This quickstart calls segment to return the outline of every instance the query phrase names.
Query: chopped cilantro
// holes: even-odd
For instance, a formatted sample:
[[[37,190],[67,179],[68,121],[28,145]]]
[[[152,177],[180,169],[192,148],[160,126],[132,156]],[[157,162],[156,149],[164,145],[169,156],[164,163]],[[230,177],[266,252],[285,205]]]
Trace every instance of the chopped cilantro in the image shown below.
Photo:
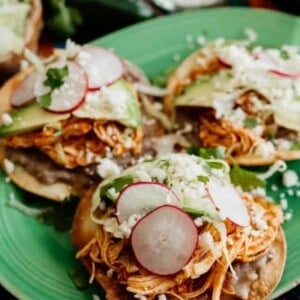
[[[230,171],[230,175],[231,181],[234,185],[239,186],[241,187],[243,191],[250,191],[253,189],[261,187],[263,188],[266,186],[266,182],[258,177],[258,174],[252,171],[240,168],[239,166],[235,164],[231,169]]]
[[[255,118],[251,117],[246,117],[244,120],[244,126],[248,128],[253,128],[257,126],[258,124],[257,120]]]
[[[282,49],[280,51],[280,55],[282,59],[287,60],[291,57],[290,56],[289,54],[286,50]]]
[[[216,161],[208,161],[207,164],[208,165],[210,169],[221,169],[225,166],[221,163]]]
[[[206,159],[217,158],[215,159],[220,159],[224,158],[225,153],[225,149],[224,147],[208,148],[200,148],[193,146],[192,146],[187,150],[189,154],[193,154],[201,157]]]
[[[69,73],[67,65],[61,68],[49,68],[46,73],[47,79],[43,82],[45,86],[50,87],[53,91],[53,89],[58,88],[62,86],[64,82],[64,79],[68,74]]]
[[[199,181],[204,183],[208,183],[209,181],[209,177],[208,176],[200,175],[199,174],[198,179]]]
[[[210,217],[210,215],[204,210],[200,210],[195,208],[187,207],[183,207],[183,210],[190,215],[195,218],[198,217],[207,216],[205,217]]]
[[[123,176],[117,178],[111,182],[108,183],[103,186],[102,187],[100,191],[100,197],[106,200],[110,200],[114,202],[116,200],[113,196],[110,191],[112,188],[114,189],[116,193],[118,193],[127,185],[133,182],[133,178],[130,176]]]
[[[300,150],[300,141],[296,141],[292,143],[290,150]]]
[[[49,92],[39,97],[38,98],[37,100],[38,102],[42,107],[47,108],[51,105],[51,92]]]
[[[270,130],[268,134],[268,137],[270,141],[273,141],[276,137],[276,130]]]
[[[187,149],[187,153],[190,154],[194,155],[198,155],[199,149],[199,148],[193,145],[191,146]]]

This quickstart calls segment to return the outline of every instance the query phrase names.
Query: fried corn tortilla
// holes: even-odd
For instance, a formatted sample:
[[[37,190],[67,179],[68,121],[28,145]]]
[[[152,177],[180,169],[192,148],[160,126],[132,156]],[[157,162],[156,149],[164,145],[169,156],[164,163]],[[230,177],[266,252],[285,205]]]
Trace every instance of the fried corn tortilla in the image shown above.
[[[282,221],[282,214],[279,207],[260,196],[253,196],[247,193],[242,196],[250,214],[251,224],[248,230],[257,230],[256,213],[260,214],[260,219],[267,224],[265,229],[258,236],[249,234],[245,229],[230,222],[226,221],[228,258],[222,254],[218,240],[218,230],[210,223],[200,226],[199,237],[202,241],[196,249],[191,260],[181,271],[174,275],[164,276],[152,274],[140,268],[132,254],[128,239],[113,238],[112,233],[106,232],[104,225],[96,224],[91,218],[91,213],[95,208],[95,195],[99,197],[100,190],[94,186],[89,189],[80,202],[73,221],[72,236],[73,244],[78,250],[77,255],[91,275],[91,279],[97,281],[106,293],[106,299],[132,299],[134,295],[142,295],[148,299],[155,299],[160,295],[164,295],[169,299],[268,299],[279,282],[285,265],[286,255],[286,243],[283,230],[280,225]],[[108,205],[105,210],[97,210],[97,219],[102,220],[113,217],[118,213]],[[204,235],[210,233],[215,240],[214,250],[206,252]],[[236,277],[232,274],[234,269]]]
[[[92,184],[95,180],[99,180],[99,169],[98,165],[102,158],[112,159],[120,166],[126,167],[133,163],[141,155],[153,152],[149,143],[144,145],[143,135],[150,137],[163,134],[164,129],[157,120],[152,120],[150,124],[146,122],[148,116],[143,114],[141,122],[136,129],[113,120],[106,120],[72,116],[70,113],[64,114],[50,113],[39,108],[31,118],[37,118],[37,123],[45,118],[49,121],[27,130],[18,129],[15,133],[2,134],[0,148],[0,165],[14,183],[23,189],[37,195],[56,201],[62,201],[72,195],[81,196],[88,186]],[[0,110],[0,116],[9,115],[12,109],[10,100],[14,91],[22,82],[28,76],[33,73],[35,68],[31,67],[20,72],[6,82],[0,90],[1,105]],[[140,101],[140,96],[133,86],[135,82],[147,82],[147,78],[138,67],[127,61],[123,61],[124,69],[123,81],[132,94]],[[63,55],[63,51],[55,51],[53,56],[55,60]],[[27,110],[27,106],[12,110]],[[142,103],[137,103],[138,110],[142,109]],[[0,131],[6,126],[2,125]],[[131,118],[128,122],[134,122]]]
[[[24,46],[32,50],[33,51],[37,51],[40,34],[43,26],[42,5],[40,0],[32,0],[31,6],[32,4],[30,15],[29,15],[25,25],[24,36]],[[5,55],[0,57],[0,82],[2,83],[19,70],[21,59],[23,58],[23,54],[18,54],[10,52]]]
[[[192,124],[193,128],[190,138],[196,146],[208,148],[225,147],[226,159],[247,166],[269,165],[279,159],[292,160],[300,158],[299,141],[300,126],[298,117],[299,107],[297,101],[298,93],[293,86],[298,86],[297,76],[290,69],[292,64],[299,66],[299,55],[291,53],[288,59],[281,58],[282,49],[271,49],[253,46],[245,41],[217,41],[194,52],[181,63],[169,78],[167,85],[168,93],[164,99],[165,112],[173,116],[180,127],[187,123]]]

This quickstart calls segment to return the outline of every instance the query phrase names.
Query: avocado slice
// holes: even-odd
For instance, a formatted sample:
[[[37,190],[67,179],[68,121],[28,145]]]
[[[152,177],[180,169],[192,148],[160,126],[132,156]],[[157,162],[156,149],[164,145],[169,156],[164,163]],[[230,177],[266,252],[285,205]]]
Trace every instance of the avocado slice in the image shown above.
[[[134,128],[138,128],[141,123],[141,115],[140,106],[135,92],[127,81],[122,78],[114,83],[97,91],[87,94],[85,102],[77,109],[71,113],[78,118],[86,118],[104,120],[114,120],[126,126]]]
[[[214,93],[217,91],[212,81],[212,76],[204,76],[199,80],[192,83],[185,88],[182,93],[175,98],[175,106],[185,106],[206,107],[211,107],[214,99]]]
[[[13,135],[23,133],[37,129],[43,127],[44,125],[60,121],[66,119],[70,116],[70,113],[64,114],[58,114],[49,112],[42,108],[35,102],[30,105],[13,110],[10,114],[13,121],[10,125],[4,125],[4,124],[0,126],[0,137],[5,136]]]

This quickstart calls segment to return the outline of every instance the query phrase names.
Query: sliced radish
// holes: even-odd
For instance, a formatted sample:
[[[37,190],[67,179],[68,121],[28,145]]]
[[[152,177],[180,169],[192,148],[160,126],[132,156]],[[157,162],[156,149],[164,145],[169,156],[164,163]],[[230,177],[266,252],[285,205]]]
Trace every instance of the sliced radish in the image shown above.
[[[279,70],[277,70],[273,69],[275,70],[270,70],[270,72],[274,74],[279,76],[284,77],[291,79],[295,79],[300,78],[300,72],[287,72]]]
[[[160,183],[148,182],[136,182],[125,187],[121,192],[117,200],[116,205],[116,215],[119,223],[129,219],[129,217],[135,214],[143,215],[147,213],[157,207],[166,204],[170,204],[176,206],[180,206],[180,203],[177,197],[171,189],[165,185]]]
[[[137,222],[132,231],[131,236],[131,245],[136,259],[142,267],[152,273],[160,275],[171,275],[178,272],[188,263],[192,256],[197,245],[198,237],[197,228],[192,218],[181,209],[175,206],[169,205],[163,205],[153,210]]]
[[[68,67],[68,75],[64,79],[64,83],[60,87],[55,89],[51,91],[50,88],[44,85],[44,81],[46,80],[46,74],[42,74],[37,78],[34,89],[35,96],[38,98],[37,100],[43,107],[49,111],[57,113],[63,113],[70,112],[74,110],[80,106],[83,102],[85,98],[87,91],[87,80],[86,75],[83,69],[78,64],[71,62],[64,62],[55,62],[48,66],[48,68],[61,68],[67,65]],[[40,97],[50,92],[51,92],[51,97],[51,101],[49,105],[45,106],[41,102],[38,97]]]
[[[250,219],[249,214],[247,208],[245,204],[235,189],[231,184],[218,185],[214,184],[208,184],[207,187],[208,194],[215,206],[219,209],[222,216],[226,217],[234,223],[240,226],[247,227],[250,223]]]
[[[221,66],[225,68],[230,69],[232,68],[232,65],[231,64],[226,62],[223,58],[218,57],[218,61]]]
[[[115,82],[123,75],[124,71],[124,67],[121,59],[117,57],[114,53],[106,49],[98,47],[86,46],[81,49],[76,58],[76,60],[84,69],[87,75],[88,79],[88,88],[91,90],[95,90],[100,88],[104,86],[107,86]]]
[[[34,72],[27,75],[13,91],[11,97],[10,101],[11,105],[15,107],[19,107],[25,105],[29,103],[35,98],[34,89],[35,82],[37,78],[38,74]]]
[[[270,72],[278,76],[279,76],[291,79],[295,79],[300,78],[300,70],[299,61],[295,62],[292,60],[284,60],[278,57],[275,57],[271,55],[268,51],[264,51],[257,53],[253,54],[254,58],[266,64],[267,67]]]

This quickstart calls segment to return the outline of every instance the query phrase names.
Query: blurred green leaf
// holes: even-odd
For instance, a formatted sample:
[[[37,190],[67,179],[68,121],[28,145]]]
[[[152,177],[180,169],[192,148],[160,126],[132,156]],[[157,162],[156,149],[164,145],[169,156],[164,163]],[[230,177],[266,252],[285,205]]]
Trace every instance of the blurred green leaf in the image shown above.
[[[75,8],[66,4],[65,0],[42,0],[43,5],[44,9],[44,14],[46,29],[51,33],[60,38],[65,38],[70,37],[74,35],[76,31],[78,26],[82,24],[82,17],[78,10]]]

